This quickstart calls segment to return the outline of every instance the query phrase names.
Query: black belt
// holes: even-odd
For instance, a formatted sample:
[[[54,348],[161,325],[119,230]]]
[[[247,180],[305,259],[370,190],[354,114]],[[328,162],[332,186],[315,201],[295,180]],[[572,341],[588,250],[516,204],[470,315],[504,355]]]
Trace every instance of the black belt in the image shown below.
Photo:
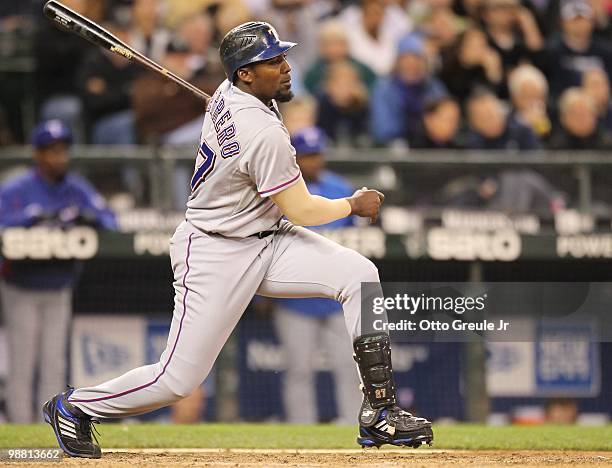
[[[247,237],[255,237],[261,239],[262,239],[271,235],[277,231],[278,230],[265,230],[267,231],[263,231],[252,234]],[[213,232],[205,231],[194,225],[189,221],[187,220],[191,225],[201,232],[207,235],[218,235],[222,237],[228,237],[222,235],[215,232]],[[276,227],[280,224],[277,222]]]
[[[248,237],[258,237],[256,238],[262,239],[271,235],[275,232],[277,231],[273,230],[268,230],[266,231],[262,231],[251,235]]]

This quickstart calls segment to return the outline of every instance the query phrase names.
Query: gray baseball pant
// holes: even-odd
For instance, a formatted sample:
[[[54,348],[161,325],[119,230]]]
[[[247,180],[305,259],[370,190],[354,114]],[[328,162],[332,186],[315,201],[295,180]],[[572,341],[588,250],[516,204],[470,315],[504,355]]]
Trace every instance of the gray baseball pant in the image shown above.
[[[68,400],[89,415],[105,418],[123,417],[141,414],[170,404],[190,394],[207,376],[216,358],[255,293],[270,297],[328,297],[338,300],[343,305],[345,322],[351,338],[359,337],[361,328],[360,303],[360,282],[379,282],[378,271],[372,262],[354,251],[343,247],[313,232],[284,221],[276,233],[267,237],[230,238],[203,233],[188,222],[180,224],[170,242],[170,255],[174,274],[175,306],[166,348],[158,363],[134,369],[121,376],[96,386],[76,390]]]
[[[25,289],[3,281],[0,283],[3,314],[7,329],[9,360],[9,372],[7,386],[7,409],[9,420],[14,423],[30,423],[42,420],[42,414],[38,409],[34,412],[33,400],[35,371],[39,370],[38,377],[37,408],[41,408],[45,401],[51,396],[64,389],[66,380],[68,330],[72,313],[72,289],[46,290]]]

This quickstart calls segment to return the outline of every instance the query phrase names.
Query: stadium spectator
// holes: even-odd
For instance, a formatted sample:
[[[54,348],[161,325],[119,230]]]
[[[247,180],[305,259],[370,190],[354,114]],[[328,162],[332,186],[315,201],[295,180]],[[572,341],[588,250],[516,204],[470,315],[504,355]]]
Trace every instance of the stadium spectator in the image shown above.
[[[159,62],[164,57],[166,49],[171,38],[171,33],[162,26],[163,19],[161,9],[163,5],[156,0],[134,0],[131,10],[131,26],[129,34],[129,42],[134,48],[155,61]]]
[[[585,0],[566,0],[561,7],[561,35],[550,40],[536,64],[541,64],[543,70],[549,81],[552,98],[556,100],[561,94],[567,88],[581,85],[583,73],[593,68],[602,68],[610,78],[612,70],[612,50],[608,42],[593,36],[594,22],[594,15],[592,6]]]
[[[504,103],[491,92],[487,90],[477,90],[467,99],[467,111],[469,123],[471,128],[466,137],[466,147],[472,149],[503,150],[533,150],[540,148],[540,143],[534,132],[528,127],[516,119],[513,115],[509,113]]]
[[[549,147],[553,149],[594,150],[606,150],[612,148],[612,134],[599,124],[596,105],[592,97],[581,88],[575,87],[567,89],[561,96],[558,105],[559,113],[559,124],[550,139]]]
[[[191,144],[197,141],[199,136],[205,109],[202,100],[177,84],[156,73],[150,72],[135,79],[132,94],[132,106],[136,126],[140,140],[144,142],[168,142],[172,144]],[[203,69],[191,68],[190,53],[183,44],[177,42],[170,45],[166,54],[161,63],[165,67],[198,87],[203,88],[201,84]],[[211,93],[209,88],[206,92]]]
[[[30,423],[40,419],[40,411],[33,412],[35,376],[38,372],[38,390],[35,408],[40,408],[50,393],[61,391],[66,383],[67,341],[71,312],[72,290],[77,280],[81,265],[74,259],[50,259],[33,261],[3,260],[3,280],[0,284],[3,313],[8,332],[9,358],[8,395],[18,396],[6,399],[9,418],[13,423]],[[68,171],[68,146],[72,139],[69,129],[59,119],[40,123],[34,131],[32,139],[34,150],[35,168],[6,182],[0,189],[0,227],[4,229],[12,227],[42,227],[64,229],[83,224],[104,229],[116,229],[115,216],[106,206],[101,196],[82,178]]]
[[[346,61],[333,64],[327,68],[324,86],[321,92],[317,94],[318,108],[317,123],[335,143],[345,144],[358,143],[366,137],[368,126],[368,90],[360,78],[358,70],[351,62]]]
[[[60,30],[48,21],[40,21],[35,38],[34,51],[37,66],[36,71],[36,85],[33,91],[36,95],[41,118],[45,120],[57,118],[61,120],[72,129],[75,140],[82,143],[85,139],[85,128],[83,124],[83,105],[78,92],[79,86],[79,79],[75,71],[79,68],[87,54],[91,51],[91,46],[78,37]],[[64,5],[78,12],[84,13],[86,6],[86,0],[65,0]]]
[[[35,13],[38,3],[34,0],[5,0],[0,5],[0,31],[5,32],[13,32],[22,29],[28,29],[32,27],[32,18]]]
[[[582,88],[590,95],[594,102],[597,109],[599,124],[609,131],[612,131],[612,103],[610,97],[610,83],[607,74],[601,68],[594,68],[584,73],[582,79]]]
[[[165,0],[165,11],[164,18],[166,26],[171,29],[175,29],[179,24],[189,17],[203,13],[227,16],[233,15],[237,20],[245,14],[245,9],[247,14],[249,13],[244,0]]]
[[[91,126],[91,142],[95,144],[133,144],[136,140],[133,114],[130,100],[132,83],[142,69],[132,62],[116,54],[97,48],[92,48],[89,52],[78,73],[82,99],[86,113],[87,119]],[[128,26],[117,23],[110,23],[105,26],[121,40],[128,42]]]
[[[85,11],[85,16],[93,21],[98,23],[102,23],[106,18],[108,12],[113,10],[112,9],[116,7],[113,3],[114,0],[86,0]]]
[[[559,16],[560,0],[522,0],[521,4],[530,10],[537,23],[538,27],[544,38],[548,38],[558,33],[560,25],[558,20]]]
[[[349,61],[357,69],[360,79],[367,88],[371,89],[376,79],[375,73],[368,67],[352,57],[349,53],[349,49],[347,33],[343,25],[338,20],[328,20],[319,26],[318,37],[318,54],[313,63],[309,66],[304,75],[304,85],[308,92],[315,94],[321,89],[324,78],[330,65],[340,62]]]
[[[515,116],[521,121],[529,126],[542,141],[548,137],[552,128],[551,120],[548,114],[547,108],[548,94],[548,83],[546,78],[540,70],[531,65],[523,64],[518,67],[509,74],[508,85],[511,101],[514,107]]]
[[[218,2],[215,8],[215,13],[214,17],[215,25],[219,38],[221,38],[234,27],[245,22],[254,20],[252,14],[241,1],[231,0],[227,2],[224,0]]]
[[[482,17],[489,45],[497,51],[501,58],[504,74],[523,61],[531,59],[532,55],[543,47],[543,39],[536,22],[530,11],[521,5],[519,0],[484,0]]]
[[[609,17],[612,15],[612,10],[610,7],[610,3],[606,0],[591,0],[589,2],[593,9],[595,18],[595,29],[594,33],[602,39],[609,40],[612,29],[612,25]]]
[[[481,17],[483,0],[455,0],[453,7],[454,11],[460,16],[465,17],[470,23],[475,24],[481,24]]]
[[[317,105],[314,98],[307,96],[301,96],[286,103],[282,103],[280,108],[283,116],[283,121],[290,134],[296,133],[306,128],[315,126],[317,113]]]
[[[351,56],[367,66],[380,76],[385,76],[391,72],[396,61],[397,45],[398,41],[410,31],[412,27],[410,20],[403,10],[396,5],[387,5],[385,0],[363,0],[360,5],[352,5],[345,9],[339,16],[349,34],[348,37]]]
[[[463,103],[475,88],[484,86],[497,90],[503,87],[502,81],[504,76],[500,56],[493,48],[488,45],[485,34],[477,27],[471,27],[459,35],[453,46],[441,49],[442,65],[439,75],[451,94],[456,97]]]
[[[432,41],[437,51],[448,46],[452,45],[462,31],[465,30],[465,22],[461,20],[458,16],[454,14],[450,8],[438,8],[433,11],[424,23],[420,25],[419,30],[422,31],[427,38]]]
[[[38,13],[38,8],[33,0],[5,0],[0,3],[0,67],[0,107],[5,119],[2,125],[6,125],[6,132],[10,134],[15,141],[22,143],[25,139],[26,128],[23,127],[29,125],[32,118],[32,107],[36,105],[31,84],[37,66],[32,59],[32,37],[35,24],[35,12]],[[3,138],[0,135],[0,146]]]
[[[208,14],[200,13],[186,17],[178,24],[175,35],[183,41],[192,56],[192,61],[215,62],[220,64],[220,61],[218,49],[213,45],[214,33],[214,24]]]
[[[351,342],[347,339],[343,313],[339,303],[330,299],[314,298],[310,299],[278,299],[275,317],[276,332],[288,359],[283,384],[283,399],[287,423],[310,424],[318,422],[315,389],[315,358],[319,349],[325,349],[334,377],[337,412],[336,423],[351,424],[360,405],[360,396],[358,390],[358,382],[350,352]],[[350,196],[354,191],[344,179],[324,169],[325,138],[321,130],[315,127],[305,129],[293,135],[290,141],[296,150],[297,161],[309,191],[313,194],[334,198]],[[333,229],[351,226],[354,220],[349,217],[327,224],[318,228]]]
[[[418,0],[409,2],[408,10],[408,14],[415,22],[415,30],[419,32],[433,42],[436,51],[451,46],[456,40],[458,36],[466,27],[466,21],[458,15],[452,9],[452,0]]]
[[[310,64],[315,60],[317,47],[318,31],[322,19],[331,13],[331,9],[327,2],[314,2],[310,0],[270,0],[266,13],[261,18],[273,24],[279,35],[289,41],[301,44],[288,58],[293,69],[303,75]]]
[[[372,92],[370,122],[372,136],[380,143],[389,144],[395,141],[406,140],[410,134],[417,131],[424,107],[426,101],[446,94],[445,86],[436,78],[432,76],[425,58],[424,43],[420,36],[415,34],[409,34],[401,39],[398,46],[398,57],[394,72],[388,77],[379,78]]]
[[[413,148],[440,149],[456,149],[461,147],[458,141],[458,134],[461,121],[461,111],[458,102],[450,96],[432,100],[426,103],[422,120],[421,126],[417,132],[410,136],[409,141],[409,146]]]
[[[140,76],[133,82],[132,103],[136,125],[141,141],[159,141],[169,144],[183,145],[198,142],[205,110],[203,101],[190,92],[157,73],[151,72]],[[161,62],[165,67],[210,95],[225,78],[217,53],[212,53],[211,41],[213,32],[210,20],[206,15],[197,15],[185,20],[181,25],[178,32],[179,36],[170,43],[165,56]]]

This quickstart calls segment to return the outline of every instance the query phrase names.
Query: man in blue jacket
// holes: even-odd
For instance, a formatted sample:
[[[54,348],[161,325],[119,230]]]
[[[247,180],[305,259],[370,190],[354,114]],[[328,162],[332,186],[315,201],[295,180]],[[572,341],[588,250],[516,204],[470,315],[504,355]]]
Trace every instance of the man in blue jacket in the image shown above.
[[[16,423],[29,423],[39,419],[34,414],[34,378],[38,364],[38,397],[35,404],[40,407],[48,395],[61,391],[66,384],[66,347],[72,308],[72,293],[79,271],[79,263],[72,259],[51,259],[47,260],[5,260],[2,265],[2,279],[0,286],[3,314],[8,333],[9,359],[8,395],[13,395],[6,401],[9,420]],[[113,229],[117,227],[114,214],[107,208],[103,199],[86,180],[68,171],[69,159],[68,149],[72,139],[71,131],[59,120],[44,121],[36,127],[32,137],[35,165],[25,173],[6,182],[0,189],[0,228],[23,227],[42,227],[66,229],[80,224],[102,229]]]
[[[287,364],[283,385],[283,396],[286,419],[289,423],[309,424],[318,422],[315,389],[315,372],[317,352],[321,347],[325,350],[334,378],[338,423],[352,424],[361,403],[359,384],[354,362],[351,358],[351,343],[347,336],[341,305],[334,300],[321,298],[309,299],[278,299],[275,317],[276,330],[287,358]],[[350,196],[354,191],[347,181],[333,173],[324,169],[325,136],[319,128],[312,127],[296,132],[291,139],[302,175],[311,194],[334,199]],[[348,217],[314,228],[335,229],[353,225],[353,219]]]
[[[440,98],[448,94],[445,86],[439,79],[432,75],[426,54],[425,45],[421,36],[415,33],[411,33],[401,39],[398,45],[398,55],[394,71],[389,75],[378,79],[373,88],[370,101],[371,110],[370,117],[371,131],[375,140],[379,143],[387,145],[392,145],[402,141],[405,145],[409,136],[417,132],[427,101]]]

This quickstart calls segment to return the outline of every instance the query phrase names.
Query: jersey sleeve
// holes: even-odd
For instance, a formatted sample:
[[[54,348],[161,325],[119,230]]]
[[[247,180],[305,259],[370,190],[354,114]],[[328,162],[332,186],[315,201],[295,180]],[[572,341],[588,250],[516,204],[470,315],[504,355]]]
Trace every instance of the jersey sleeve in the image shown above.
[[[301,173],[296,161],[294,148],[291,146],[289,137],[286,131],[280,126],[275,125],[264,129],[255,136],[250,150],[243,161],[246,171],[255,184],[260,196],[267,197],[275,194],[293,185],[299,180]]]

